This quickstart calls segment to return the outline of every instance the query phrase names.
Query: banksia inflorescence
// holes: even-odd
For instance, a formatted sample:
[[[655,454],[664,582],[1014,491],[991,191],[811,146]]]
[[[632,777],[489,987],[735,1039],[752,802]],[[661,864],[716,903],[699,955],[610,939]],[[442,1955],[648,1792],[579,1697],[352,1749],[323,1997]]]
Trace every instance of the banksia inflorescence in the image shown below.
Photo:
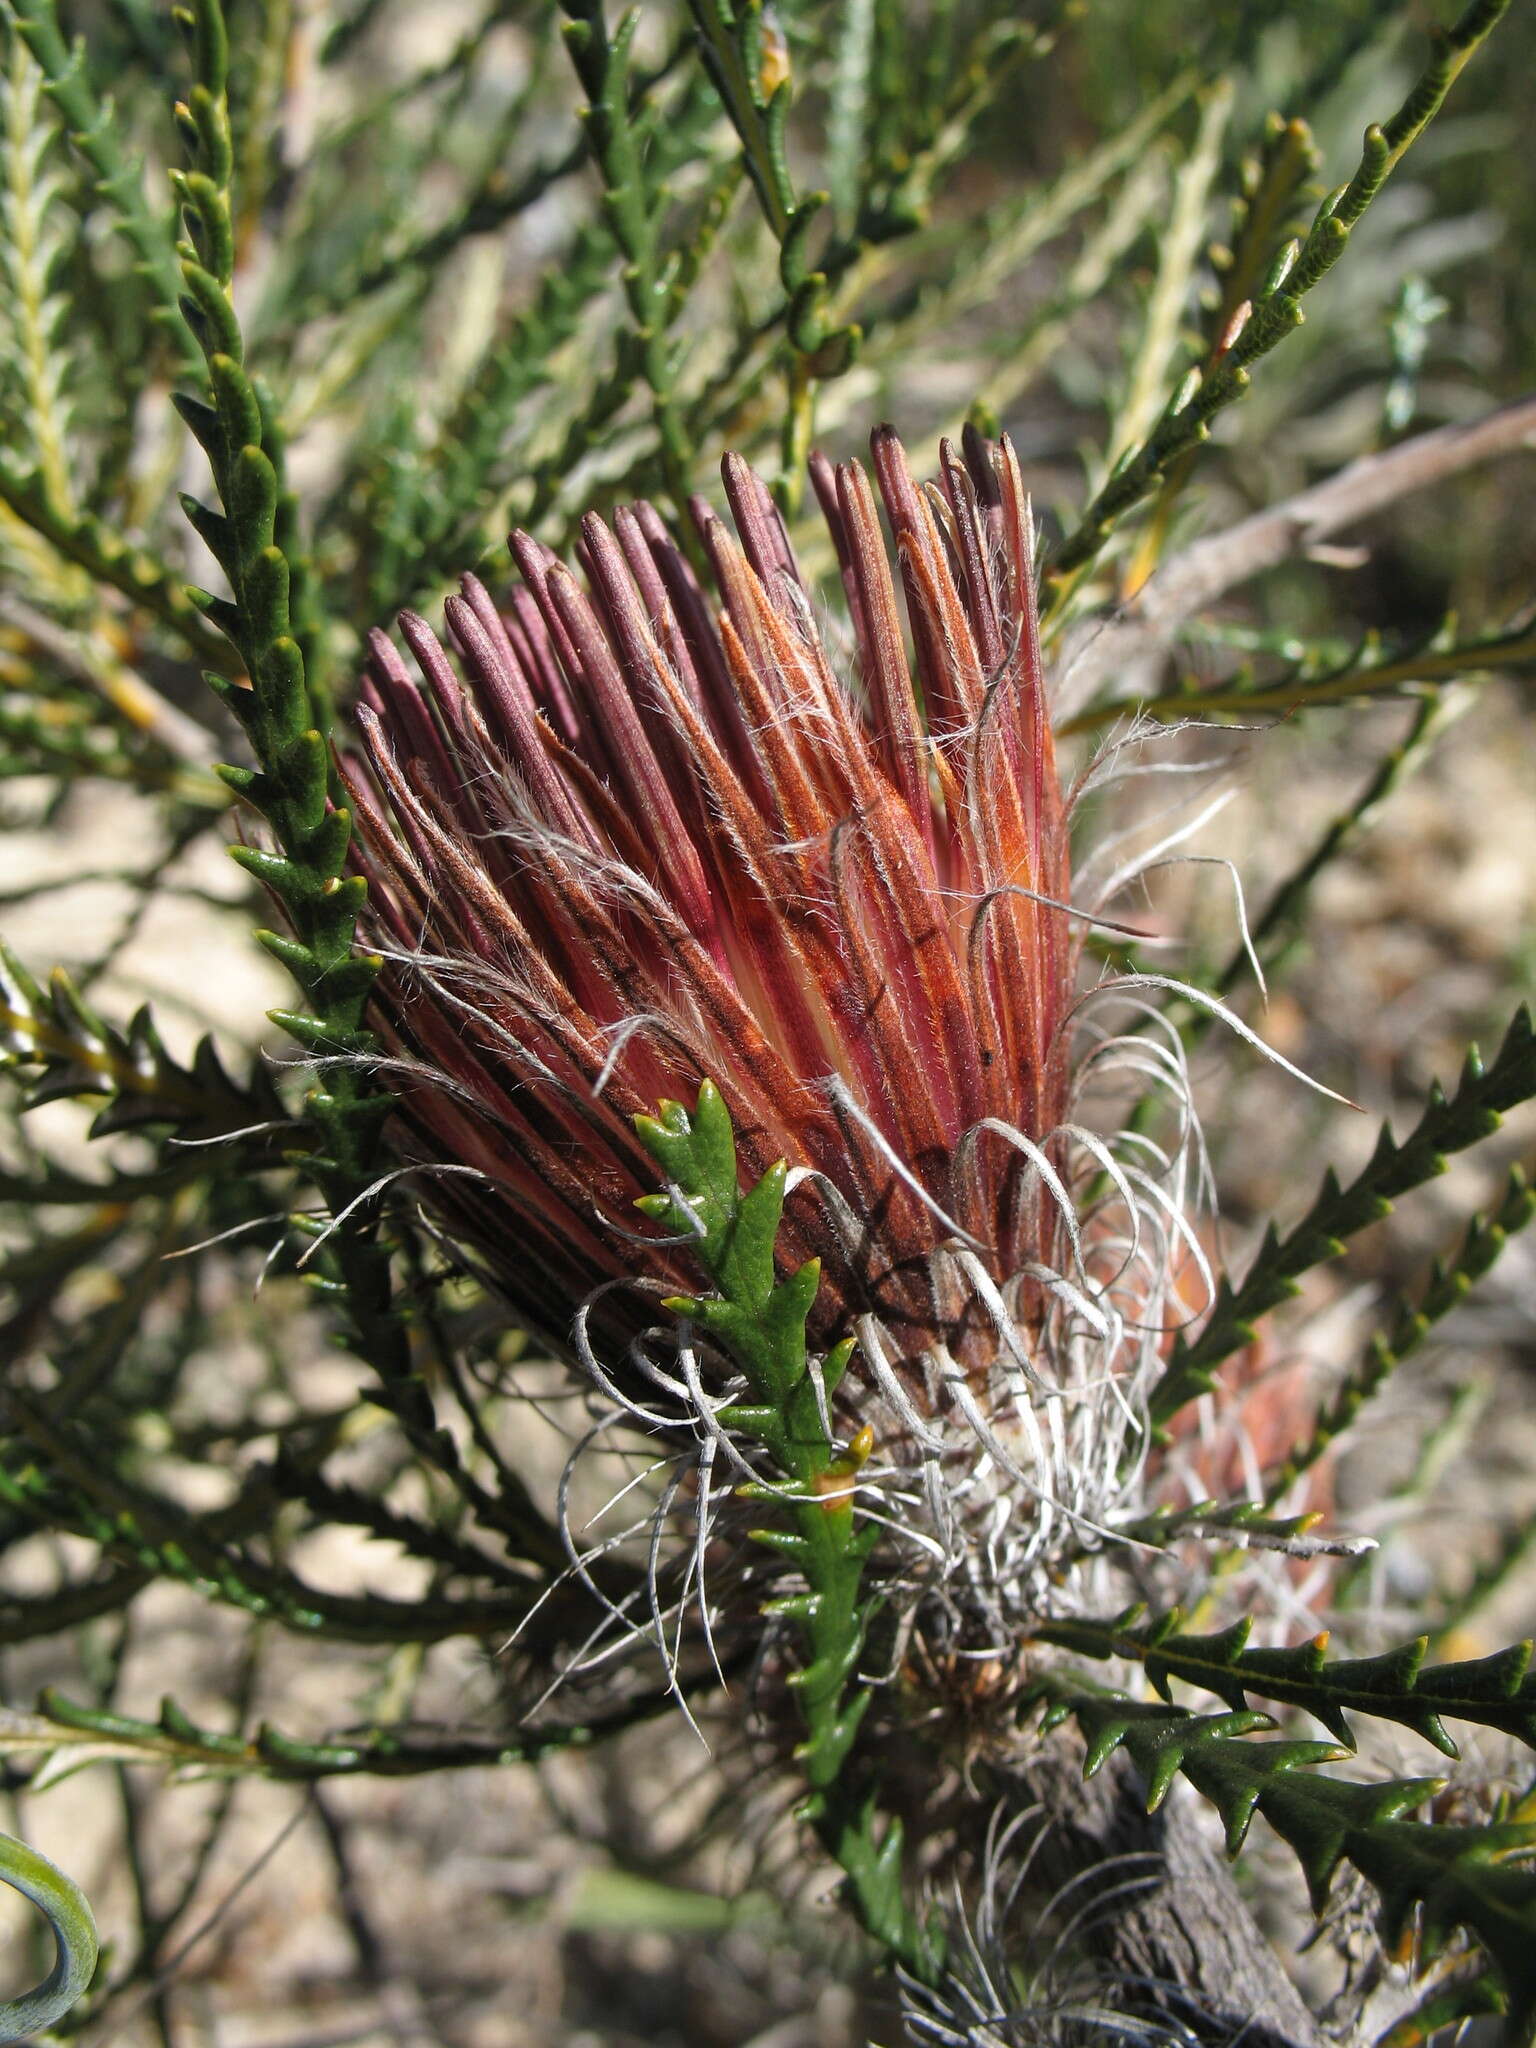
[[[271,1013],[313,1067],[303,1102],[256,1085],[210,1105],[153,1036],[10,974],[23,1101],[116,1093],[93,1130],[136,1133],[104,1181],[20,1142],[1,1177],[26,1246],[0,1276],[23,1355],[7,1375],[0,1494],[11,1549],[67,1535],[55,1591],[6,1591],[7,1641],[122,1617],[97,1705],[48,1694],[0,1748],[296,1778],[513,1765],[680,1706],[726,1745],[712,1807],[742,1837],[795,1801],[900,1987],[908,2038],[954,2048],[1096,2041],[1399,2048],[1496,2007],[1517,2047],[1536,2037],[1536,1814],[1491,1748],[1448,1784],[1404,1746],[1457,1756],[1452,1726],[1536,1748],[1530,1645],[1457,1659],[1467,1617],[1524,1555],[1520,1533],[1446,1605],[1416,1595],[1400,1641],[1338,1557],[1371,1547],[1296,1512],[1303,1484],[1331,1501],[1341,1435],[1536,1211],[1521,1171],[1323,1391],[1260,1325],[1313,1270],[1536,1092],[1536,1038],[1525,1015],[1348,1177],[1295,1188],[1239,1275],[1219,1270],[1185,1051],[1249,969],[1282,962],[1310,887],[1431,739],[1432,701],[1281,885],[1224,971],[1157,976],[1130,890],[1199,826],[1101,820],[1100,792],[1161,765],[1150,741],[1177,721],[1333,708],[1532,659],[1528,621],[1349,652],[1348,608],[1273,664],[1266,603],[1234,634],[1211,604],[1259,569],[1528,436],[1531,401],[1400,440],[1414,321],[1398,306],[1388,447],[1225,534],[1216,491],[1195,546],[1165,559],[1217,417],[1238,428],[1220,463],[1243,475],[1242,398],[1291,359],[1302,320],[1356,397],[1376,307],[1327,280],[1507,0],[1471,0],[1333,191],[1300,113],[1248,133],[1247,43],[1218,29],[1123,129],[1084,118],[1117,67],[1084,70],[1073,163],[1024,193],[989,136],[983,260],[944,184],[1000,90],[1041,98],[1006,55],[1049,61],[1054,31],[878,6],[771,34],[759,0],[696,0],[647,27],[563,0],[582,133],[552,135],[551,20],[469,31],[448,61],[334,98],[373,7],[338,15],[315,54],[339,121],[303,148],[315,37],[189,0],[177,241],[136,175],[142,124],[114,115],[77,50],[48,0],[0,0],[12,342],[0,510],[22,583],[2,622],[11,772],[172,790],[153,871],[120,877],[147,903],[202,820],[214,737],[186,724],[177,672],[196,659],[249,745],[219,776],[245,807],[240,864],[272,892],[296,1007]],[[1042,629],[1030,511],[1013,447],[968,434],[921,484],[889,429],[865,469],[810,461],[825,534],[790,524],[744,460],[725,461],[726,520],[690,496],[698,451],[740,434],[792,473],[863,371],[907,390],[937,346],[1001,368],[981,403],[1060,453],[1059,406],[1032,413],[1019,381],[1088,307],[1125,379],[1074,384],[1073,437],[1105,406],[1094,493],[1055,545]],[[154,1723],[123,1713],[137,1593],[157,1580],[326,1643],[395,1648],[369,1724],[211,1733],[169,1700]],[[295,1240],[372,1397],[360,1419],[310,1374],[307,1346],[263,1330],[258,1369],[202,1370],[228,1259],[258,1230],[278,1272]],[[639,505],[585,520],[571,566],[519,533],[512,589],[465,578],[440,640],[416,614],[373,639],[350,747],[334,745],[331,686],[352,617],[415,602],[482,545],[492,504],[554,532],[594,475],[609,503],[656,480],[682,525]],[[1295,1865],[1340,1964],[1319,2026],[1224,1866],[1257,1816]],[[156,489],[186,464],[137,435],[171,363],[209,476],[181,505],[224,581],[192,591]],[[543,276],[441,352],[464,297],[455,251],[517,216],[504,270]],[[339,1528],[405,1551],[411,1577],[375,1594],[311,1583],[307,1539]],[[1152,695],[1127,717],[1126,667],[1184,624],[1221,642],[1207,681],[1139,670]],[[427,96],[502,110],[487,144],[442,165]],[[455,1638],[500,1652],[483,1730],[463,1728]],[[169,1939],[144,1911],[137,1956],[98,1986],[97,2031]],[[1293,85],[1334,74],[1359,24],[1295,39]],[[595,199],[552,266],[546,194],[580,176]],[[53,287],[112,306],[66,362]],[[59,1903],[2,1836],[0,1878]],[[183,1482],[214,1462],[228,1485],[211,1511]],[[58,1925],[88,1973],[88,1924],[67,1900]],[[841,593],[801,578],[794,550],[841,568]],[[1211,206],[1234,154],[1244,162],[1231,219]],[[1352,1775],[1346,1751],[1372,1722],[1388,1740]],[[999,286],[1004,328],[976,332],[974,309]],[[115,228],[139,269],[97,270]],[[241,1691],[268,1686],[253,1631]]]
[[[1256,129],[1248,34],[1215,16],[1126,126],[1124,52],[1008,9],[802,9],[781,38],[759,0],[698,0],[609,22],[600,0],[490,14],[446,52],[398,10],[182,7],[176,228],[140,174],[167,53],[144,9],[90,9],[77,45],[53,0],[0,0],[0,405],[1,771],[61,820],[82,776],[138,792],[154,853],[106,876],[135,906],[104,952],[42,990],[0,947],[0,1021],[22,1105],[89,1098],[112,1153],[95,1173],[18,1126],[4,1148],[2,1537],[5,1641],[86,1633],[91,1705],[52,1692],[0,1729],[6,1757],[319,1778],[514,1766],[680,1707],[722,1745],[709,1806],[739,1842],[807,1823],[897,1982],[908,2038],[943,2048],[1125,2042],[1403,2048],[1497,2009],[1513,2048],[1536,2039],[1536,1807],[1495,1742],[1536,1748],[1532,1646],[1469,1639],[1467,1622],[1530,1554],[1519,1510],[1463,1591],[1411,1589],[1400,1631],[1377,1602],[1408,1575],[1334,1569],[1369,1546],[1298,1511],[1304,1486],[1388,1531],[1413,1502],[1337,1456],[1346,1431],[1536,1212],[1520,1168],[1355,1354],[1263,1324],[1317,1267],[1536,1093],[1536,1038],[1526,1013],[1343,1178],[1273,1161],[1278,1213],[1237,1273],[1222,1269],[1185,1059],[1232,988],[1285,962],[1311,890],[1435,737],[1439,686],[1536,658],[1509,563],[1463,548],[1514,617],[1379,646],[1343,589],[1217,617],[1240,583],[1529,438],[1530,398],[1429,430],[1445,377],[1417,379],[1431,294],[1385,296],[1412,252],[1381,214],[1364,274],[1355,232],[1508,3],[1468,0],[1331,192],[1304,114],[1321,95],[1331,136],[1401,23],[1305,22],[1266,72],[1284,110]],[[1157,976],[1133,888],[1199,828],[1101,792],[1166,765],[1196,789],[1203,762],[1150,744],[1182,721],[1311,716],[1422,691],[1414,719],[1279,885],[1228,962]],[[225,792],[241,803],[240,865],[271,892],[306,1091],[230,1085],[206,1043],[186,1067],[109,990]],[[871,380],[908,392],[956,349],[1045,462],[1104,422],[1090,488],[1053,547],[1042,626],[1030,512],[1013,447],[968,434],[923,484],[884,429],[870,470],[810,460],[823,530],[728,457],[725,519],[690,497],[703,451],[736,441],[793,475]],[[359,1652],[280,1729],[136,1719],[140,1592],[164,1584],[245,1617],[237,1702],[269,1693],[275,1629]],[[485,546],[493,506],[554,534],[595,478],[605,506],[654,485],[671,505],[588,517],[569,567],[520,533],[514,587],[465,579],[440,639],[412,612],[373,640],[350,741],[336,745],[333,687],[354,619],[415,603]],[[1322,1920],[1314,2015],[1223,1864],[1258,1815]],[[55,1918],[65,2002],[91,1972],[90,1915],[29,1852],[0,1835],[0,1873]],[[313,1369],[281,1275],[298,1239],[320,1312],[367,1376],[362,1414]],[[112,2030],[175,1931],[138,1884],[138,1941],[97,1977],[88,2027]],[[1296,495],[1222,531],[1229,482],[1284,418]],[[1072,160],[1042,184],[991,115],[1055,102],[1068,85]],[[1385,446],[1324,478],[1316,422],[1382,387]],[[314,1583],[338,1529],[407,1560],[376,1592]],[[467,1719],[456,1642],[497,1653],[480,1729]],[[267,1240],[259,1330],[228,1281],[253,1233]],[[727,1874],[674,1861],[693,1816],[647,1781],[673,1876]],[[1051,354],[1077,362],[1069,419],[1023,380]],[[219,693],[218,731],[187,716],[196,666]],[[123,1808],[134,1869],[156,1876],[138,1799]],[[1445,1440],[1420,1401],[1414,1491]],[[492,115],[483,140],[441,145],[461,106]],[[1160,666],[1185,627],[1211,651]],[[172,375],[181,425],[150,429]],[[171,485],[202,551],[181,552]]]
[[[396,1097],[395,1138],[435,1228],[522,1325],[575,1366],[592,1408],[557,1493],[570,1577],[593,1598],[550,1627],[528,1614],[533,1717],[557,1687],[608,1701],[633,1690],[632,1652],[657,1653],[685,1711],[719,1675],[746,1687],[756,1730],[801,1779],[801,1812],[844,1872],[853,1909],[914,1986],[911,2026],[973,2027],[978,1927],[1004,1918],[974,1824],[932,1812],[928,1781],[984,1763],[1032,1840],[1074,1842],[1065,1867],[1031,1849],[1008,1887],[1115,1888],[1117,1818],[1088,1819],[1079,1780],[1122,1748],[1159,1803],[1179,1772],[1217,1806],[1235,1847],[1256,1810],[1292,1846],[1319,1905],[1343,1855],[1380,1889],[1390,1940],[1434,1880],[1439,1927],[1471,1930],[1521,2001],[1520,1959],[1474,1875],[1506,1838],[1478,1825],[1401,1874],[1437,1828],[1402,1821],[1440,1780],[1319,1781],[1338,1743],[1251,1740],[1273,1724],[1251,1695],[1305,1707],[1340,1736],[1347,1706],[1435,1733],[1435,1708],[1519,1733],[1529,1725],[1521,1665],[1419,1667],[1423,1649],[1330,1666],[1320,1637],[1291,1651],[1188,1630],[1176,1601],[1212,1592],[1212,1547],[1260,1551],[1227,1585],[1248,1612],[1306,1610],[1286,1557],[1370,1548],[1254,1498],[1207,1499],[1221,1434],[1190,1437],[1190,1405],[1252,1332],[1239,1311],[1288,1256],[1273,1244],[1237,1293],[1211,1273],[1201,1215],[1206,1179],[1181,1039],[1158,1009],[1169,988],[1253,1035],[1201,989],[1103,964],[1128,935],[1116,899],[1186,833],[1135,852],[1123,832],[1074,858],[1069,829],[1080,797],[1148,766],[1132,720],[1064,787],[1056,761],[1037,607],[1032,518],[1013,448],[971,435],[920,488],[893,433],[878,431],[872,467],[811,465],[844,592],[837,615],[811,594],[767,486],[735,457],[723,465],[731,526],[696,499],[686,545],[645,505],[582,521],[579,576],[524,533],[510,542],[521,580],[500,603],[472,576],[445,606],[452,656],[418,615],[399,619],[421,680],[378,632],[356,712],[364,751],[341,762],[369,898],[361,935],[379,962],[366,1061]],[[1143,1901],[1094,1918],[1089,1988],[1151,2011],[1241,2024],[1219,1956],[1246,1909],[1199,1844],[1168,1851],[1144,1814]],[[1525,1091],[1530,1035],[1517,1025],[1491,1069],[1473,1063],[1405,1147],[1387,1137],[1349,1190],[1326,1182],[1318,1211],[1346,1232]],[[1228,1710],[1205,1716],[1105,1689],[1080,1658],[1121,1660],[1215,1693]],[[1194,1967],[1168,1944],[1160,1888],[1193,1856],[1210,1929]],[[1277,1967],[1243,1990],[1297,2035],[1310,2025]],[[624,1465],[595,1516],[583,1463],[613,1449]],[[1045,2039],[1077,2002],[1055,1989],[1041,2008]],[[922,1825],[923,1884],[904,1845],[902,1812]],[[1325,1455],[1327,1419],[1283,1486]]]
[[[525,534],[510,543],[522,580],[501,607],[474,577],[445,606],[458,666],[419,616],[399,621],[422,681],[378,632],[358,714],[367,760],[347,763],[382,972],[375,1007],[404,1150],[426,1168],[431,1204],[520,1318],[561,1351],[581,1350],[610,1398],[648,1432],[751,1473],[763,1449],[733,1423],[732,1352],[663,1370],[653,1358],[659,1298],[692,1293],[703,1228],[668,1149],[728,1113],[746,1183],[787,1168],[776,1272],[805,1275],[812,1348],[857,1345],[839,1385],[812,1360],[816,1426],[862,1519],[891,1530],[879,1578],[931,1656],[1005,1654],[1021,1621],[1073,1606],[1076,1567],[1142,1509],[1146,1395],[1173,1329],[1201,1307],[1203,1261],[1189,1216],[1198,1162],[1177,1040],[1112,1025],[1145,1025],[1147,977],[1081,983],[1082,936],[1137,868],[1088,859],[1073,882],[1068,828],[1075,795],[1116,772],[1124,749],[1110,749],[1069,794],[1058,778],[1038,629],[1032,518],[1013,448],[967,434],[962,458],[945,443],[937,486],[918,487],[893,433],[873,437],[874,490],[862,467],[813,462],[813,479],[841,571],[847,628],[820,614],[765,485],[734,457],[723,466],[734,531],[696,500],[695,531],[716,595],[648,505],[582,523],[582,581]],[[1112,1127],[1092,1100],[1118,1081],[1118,1103],[1163,1086],[1178,1106],[1172,1147]],[[637,1244],[637,1203],[662,1226]]]

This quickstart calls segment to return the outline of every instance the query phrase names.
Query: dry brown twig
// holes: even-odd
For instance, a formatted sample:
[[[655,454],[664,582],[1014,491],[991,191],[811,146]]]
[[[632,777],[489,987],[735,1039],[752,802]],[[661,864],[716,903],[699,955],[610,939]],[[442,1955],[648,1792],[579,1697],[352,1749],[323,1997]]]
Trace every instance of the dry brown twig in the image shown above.
[[[1388,450],[1361,458],[1332,477],[1185,549],[1150,577],[1137,596],[1109,618],[1085,623],[1068,637],[1061,666],[1062,688],[1059,716],[1078,710],[1114,679],[1168,649],[1186,622],[1228,591],[1393,503],[1484,461],[1536,447],[1536,398],[1535,394],[1496,409],[1474,421],[1434,429]]]

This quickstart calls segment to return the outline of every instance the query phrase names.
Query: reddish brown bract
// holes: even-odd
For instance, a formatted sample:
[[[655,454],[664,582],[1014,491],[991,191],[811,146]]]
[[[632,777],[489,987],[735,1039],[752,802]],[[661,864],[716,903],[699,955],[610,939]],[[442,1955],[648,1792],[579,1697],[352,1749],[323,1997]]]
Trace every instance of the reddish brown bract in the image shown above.
[[[1046,1140],[1066,1110],[1068,1018],[1075,982],[1066,828],[1044,696],[1033,581],[1031,518],[1010,444],[942,448],[941,485],[917,488],[893,433],[874,436],[874,471],[899,566],[894,574],[866,472],[814,461],[813,480],[840,564],[853,640],[818,616],[768,490],[736,457],[723,466],[735,533],[700,503],[693,512],[718,593],[707,593],[650,506],[582,522],[581,580],[525,534],[510,544],[522,579],[501,608],[473,577],[445,607],[458,669],[420,617],[399,621],[423,682],[377,632],[358,716],[368,760],[343,767],[357,806],[359,863],[371,880],[371,941],[387,954],[374,1017],[399,1089],[403,1149],[413,1158],[479,1170],[434,1182],[432,1200],[533,1327],[563,1344],[575,1306],[607,1280],[691,1281],[684,1252],[637,1253],[633,1201],[656,1183],[629,1119],[712,1078],[730,1106],[748,1173],[782,1158],[806,1172],[790,1200],[781,1251],[789,1263],[819,1252],[828,1273],[817,1307],[823,1334],[874,1310],[902,1356],[940,1341],[971,1370],[992,1358],[997,1336],[929,1256],[939,1244],[968,1241],[999,1288],[1058,1250],[1059,1213],[1017,1142]],[[645,1293],[621,1283],[599,1303],[595,1330],[621,1339],[652,1316]]]

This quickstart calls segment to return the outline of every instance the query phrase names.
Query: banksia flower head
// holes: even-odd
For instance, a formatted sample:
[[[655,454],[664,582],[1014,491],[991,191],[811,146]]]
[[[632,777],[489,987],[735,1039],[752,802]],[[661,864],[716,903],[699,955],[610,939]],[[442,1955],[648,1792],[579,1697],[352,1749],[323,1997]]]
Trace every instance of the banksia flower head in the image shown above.
[[[399,1100],[400,1147],[431,1170],[432,1207],[522,1320],[568,1354],[574,1340],[619,1408],[688,1449],[730,1439],[725,1362],[657,1365],[658,1299],[699,1284],[684,1231],[645,1232],[637,1208],[661,1177],[635,1122],[658,1111],[678,1129],[715,1088],[732,1118],[743,1180],[789,1168],[775,1255],[780,1275],[821,1261],[808,1332],[816,1348],[856,1337],[856,1359],[819,1412],[830,1443],[855,1445],[846,1484],[908,1537],[895,1576],[951,1643],[975,1648],[1058,1584],[1062,1557],[1092,1552],[1112,1528],[1141,1456],[1143,1394],[1198,1258],[1185,1218],[1188,1127],[1171,1153],[1104,1128],[1089,1099],[1125,1065],[1137,1088],[1182,1079],[1176,1049],[1096,1022],[1105,988],[1124,1002],[1133,980],[1079,989],[1080,940],[1096,904],[1072,901],[1067,800],[1058,781],[1038,632],[1030,510],[1010,443],[943,445],[938,485],[918,487],[893,432],[873,437],[874,487],[862,467],[814,461],[812,477],[841,572],[847,627],[821,617],[767,488],[737,457],[723,466],[734,531],[700,502],[692,509],[712,592],[648,505],[583,521],[579,577],[525,534],[510,542],[521,580],[499,604],[474,577],[445,606],[454,659],[418,616],[399,621],[420,680],[378,632],[358,714],[367,760],[347,763],[382,975],[375,1020]]]

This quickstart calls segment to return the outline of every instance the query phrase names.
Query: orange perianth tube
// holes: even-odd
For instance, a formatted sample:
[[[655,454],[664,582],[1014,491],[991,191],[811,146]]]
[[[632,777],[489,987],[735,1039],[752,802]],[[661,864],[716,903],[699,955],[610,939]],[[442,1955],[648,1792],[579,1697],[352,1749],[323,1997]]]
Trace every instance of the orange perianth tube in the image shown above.
[[[1075,978],[1063,801],[1056,780],[1036,625],[1029,507],[1011,448],[942,449],[942,489],[917,489],[893,433],[873,437],[876,488],[861,467],[813,462],[813,478],[840,560],[858,654],[857,674],[842,673],[818,629],[783,524],[761,480],[734,457],[723,468],[737,531],[695,508],[718,595],[708,594],[651,507],[582,521],[581,581],[527,534],[511,541],[524,584],[498,604],[474,578],[446,606],[457,662],[418,617],[400,622],[422,682],[381,637],[374,645],[358,718],[368,758],[343,763],[357,803],[356,867],[371,880],[374,935],[391,955],[375,999],[383,1043],[401,1048],[399,1089],[414,1138],[489,1175],[442,1190],[512,1299],[537,1317],[584,1270],[595,1287],[625,1266],[599,1249],[613,1203],[642,1190],[627,1114],[664,1094],[687,1100],[707,1076],[730,1101],[747,1164],[784,1156],[813,1172],[784,1226],[796,1256],[825,1255],[837,1313],[874,1312],[915,1346],[955,1338],[971,1371],[993,1339],[948,1328],[943,1260],[957,1214],[1003,1283],[1041,1249],[1039,1207],[1008,1131],[1042,1143],[1061,1110],[1059,1031]],[[635,1333],[652,1312],[643,1290],[602,1310]],[[960,1150],[988,1119],[995,1135]],[[521,1273],[528,1245],[545,1270]]]
[[[933,842],[932,808],[927,785],[926,753],[902,638],[888,562],[868,481],[859,465],[849,463],[837,471],[839,498],[853,573],[859,591],[863,638],[861,646],[876,750],[892,782],[905,799],[915,828],[931,851]]]

